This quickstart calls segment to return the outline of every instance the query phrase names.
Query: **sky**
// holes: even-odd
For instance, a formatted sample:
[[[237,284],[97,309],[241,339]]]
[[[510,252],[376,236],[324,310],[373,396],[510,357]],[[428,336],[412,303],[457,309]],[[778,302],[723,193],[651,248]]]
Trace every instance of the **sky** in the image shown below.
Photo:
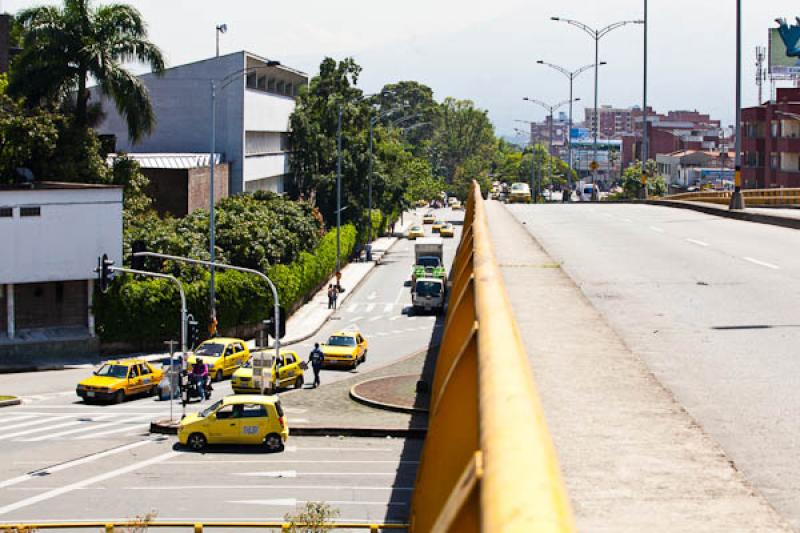
[[[477,106],[487,110],[499,134],[512,134],[518,120],[543,120],[545,111],[521,99],[526,96],[554,104],[569,98],[567,78],[535,62],[540,59],[573,69],[594,62],[594,40],[577,28],[549,20],[553,16],[576,19],[592,27],[602,27],[617,21],[642,19],[644,0],[406,0],[402,3],[373,0],[298,0],[279,2],[268,0],[127,0],[141,11],[149,26],[150,39],[163,49],[170,66],[210,57],[215,53],[215,25],[225,23],[229,30],[221,39],[221,53],[247,50],[314,75],[325,55],[338,59],[351,56],[364,68],[358,84],[366,93],[377,92],[384,84],[411,79],[430,85],[438,101],[448,96],[473,100]],[[735,120],[735,0],[649,0],[649,104],[660,112],[675,109],[698,109],[730,126]],[[614,31],[600,41],[600,59],[609,63],[600,72],[599,103],[622,107],[642,104],[643,31],[640,25],[629,25]],[[755,46],[766,45],[768,28],[775,27],[774,18],[800,16],[800,5],[791,0],[743,0],[743,104],[756,105]],[[593,78],[590,70],[575,81],[576,118],[583,118],[583,107],[593,103]],[[0,9],[13,13],[23,8],[55,2],[43,0],[0,0]]]

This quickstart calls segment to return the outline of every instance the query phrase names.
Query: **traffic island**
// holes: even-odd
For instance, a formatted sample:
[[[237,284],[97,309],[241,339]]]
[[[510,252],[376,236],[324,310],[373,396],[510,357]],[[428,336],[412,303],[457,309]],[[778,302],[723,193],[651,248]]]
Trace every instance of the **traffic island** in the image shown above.
[[[0,408],[13,406],[21,404],[21,399],[14,396],[6,395],[0,395]]]
[[[387,376],[368,380],[358,383],[350,388],[350,397],[359,403],[375,408],[407,413],[427,413],[430,397],[428,387],[421,385],[419,374]]]
[[[167,419],[161,420],[151,421],[150,428],[150,433],[154,434],[158,434],[177,435],[180,421],[178,420],[172,420]]]

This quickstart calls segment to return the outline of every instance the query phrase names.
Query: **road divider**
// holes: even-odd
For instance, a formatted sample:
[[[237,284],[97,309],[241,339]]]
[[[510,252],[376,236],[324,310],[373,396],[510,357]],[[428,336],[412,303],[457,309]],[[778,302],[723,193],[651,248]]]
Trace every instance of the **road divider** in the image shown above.
[[[531,372],[493,250],[480,190],[473,182],[468,202],[461,240],[452,270],[449,305],[431,393],[430,420],[413,495],[410,524],[413,532],[568,532],[575,530],[569,502]]]

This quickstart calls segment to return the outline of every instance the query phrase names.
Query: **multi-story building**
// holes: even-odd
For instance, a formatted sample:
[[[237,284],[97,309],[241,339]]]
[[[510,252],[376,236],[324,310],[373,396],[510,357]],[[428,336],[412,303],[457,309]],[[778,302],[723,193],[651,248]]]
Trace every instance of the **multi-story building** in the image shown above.
[[[569,133],[569,123],[562,112],[557,119],[553,120],[551,131],[551,121],[549,116],[542,122],[530,122],[530,142],[534,144],[539,144],[547,147],[551,141],[550,136],[552,130],[552,155],[561,155],[567,144],[567,140]]]
[[[104,98],[102,104],[107,116],[97,130],[100,134],[115,135],[117,151],[135,153],[211,153],[211,88],[213,79],[216,86],[216,136],[214,152],[222,154],[223,161],[229,165],[229,192],[233,194],[245,191],[264,190],[283,192],[285,179],[289,171],[289,151],[288,142],[289,118],[295,107],[295,99],[300,89],[309,82],[306,74],[248,52],[242,51],[167,69],[161,76],[146,74],[139,77],[149,91],[157,122],[151,134],[136,142],[129,138],[126,124],[111,102]]]
[[[0,255],[0,369],[74,358],[85,361],[97,352],[92,303],[94,272],[98,257],[105,253],[119,265],[122,253],[122,187],[66,183],[36,182],[29,184],[0,187],[0,249],[8,252]]]
[[[742,109],[742,153],[742,173],[743,185],[748,188],[800,187],[800,88],[778,88],[775,100],[763,104],[759,106]]]
[[[629,108],[616,108],[609,105],[604,105],[598,108],[599,124],[599,137],[614,138],[627,134],[632,134],[634,131],[634,118],[636,113],[641,113],[641,109],[637,107]],[[590,131],[594,131],[594,108],[588,106],[585,110],[585,122]]]
[[[720,152],[696,150],[682,150],[667,154],[657,154],[656,159],[658,173],[664,177],[668,185],[677,188],[685,188],[693,186],[699,186],[710,184],[717,188],[722,188],[732,183],[734,176],[734,162],[735,152]]]

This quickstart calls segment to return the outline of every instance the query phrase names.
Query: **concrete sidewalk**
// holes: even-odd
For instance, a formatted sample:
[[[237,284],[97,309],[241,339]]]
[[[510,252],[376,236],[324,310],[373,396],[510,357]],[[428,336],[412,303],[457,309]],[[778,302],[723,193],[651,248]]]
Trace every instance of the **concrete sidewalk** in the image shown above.
[[[580,531],[708,531],[790,531],[788,525],[748,483],[718,445],[696,423],[654,377],[638,356],[631,352],[575,284],[501,204],[488,201],[486,209],[495,250],[524,343],[530,359]]]

